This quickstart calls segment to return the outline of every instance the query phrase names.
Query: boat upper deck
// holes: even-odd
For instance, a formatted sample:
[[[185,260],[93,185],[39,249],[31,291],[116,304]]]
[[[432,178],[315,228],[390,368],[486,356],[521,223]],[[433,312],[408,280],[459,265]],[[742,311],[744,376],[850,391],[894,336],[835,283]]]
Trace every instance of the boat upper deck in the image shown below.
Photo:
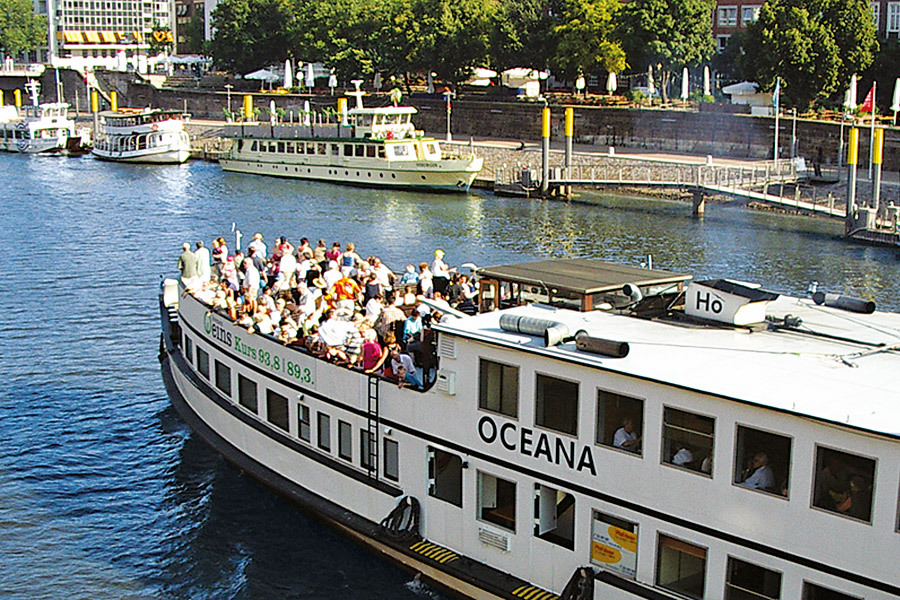
[[[766,324],[748,328],[670,317],[641,318],[620,312],[599,310],[585,312],[535,303],[506,310],[483,313],[472,317],[445,321],[435,326],[438,331],[713,395],[898,437],[900,434],[900,315],[891,313],[860,314],[818,305],[809,299],[780,296],[766,306]],[[500,319],[505,313],[564,324],[571,336],[582,330],[591,336],[628,343],[630,352],[622,359],[580,351],[572,339],[546,348],[544,338],[501,329]]]

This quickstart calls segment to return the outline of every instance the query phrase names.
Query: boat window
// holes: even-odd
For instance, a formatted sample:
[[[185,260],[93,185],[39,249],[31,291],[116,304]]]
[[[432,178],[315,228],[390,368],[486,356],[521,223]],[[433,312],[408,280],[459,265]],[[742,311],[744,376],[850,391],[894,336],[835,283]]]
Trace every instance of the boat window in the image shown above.
[[[288,154],[294,154],[295,152],[296,144],[292,142],[290,142],[286,144],[286,150]]]
[[[237,145],[237,150],[240,151],[243,149],[244,141],[243,139],[239,139]]]
[[[310,419],[310,410],[308,406],[299,403],[298,408],[298,437],[305,442],[311,442]]]
[[[230,397],[231,393],[231,369],[216,359],[215,364],[215,384],[217,388],[225,394]]]
[[[574,436],[578,436],[578,406],[579,384],[545,375],[538,374],[536,378],[535,425]]]
[[[305,154],[305,150],[306,144],[303,142],[299,142],[296,144],[297,148],[297,154]]]
[[[636,570],[638,535],[638,524],[593,510],[591,548],[591,562],[617,574],[632,579],[636,578]]]
[[[384,462],[383,473],[385,478],[395,481],[399,481],[399,444],[394,440],[384,438]]]
[[[554,544],[570,549],[574,549],[575,498],[572,494],[551,487],[535,484],[534,521],[534,536]]]
[[[265,143],[260,142],[259,145],[259,151],[262,152],[267,152],[268,148],[267,144]],[[256,143],[257,142],[254,142],[254,147]]]
[[[354,152],[356,157],[364,157],[365,155],[365,146],[361,144],[357,144],[354,148]]]
[[[662,462],[695,471],[711,474],[712,468],[714,436],[714,418],[672,408],[665,408],[664,413],[662,455]]]
[[[289,430],[288,398],[271,390],[266,390],[266,400],[267,418],[268,422],[288,432]]]
[[[198,346],[197,349],[197,369],[202,375],[208,379],[210,378],[210,371],[209,354]]]
[[[516,521],[516,484],[483,472],[478,472],[478,506],[477,515],[480,520],[486,521],[508,530],[515,531]]]
[[[343,156],[348,157],[352,157],[353,155],[353,145],[351,144],[344,144],[343,147]]]
[[[321,155],[325,155],[327,154],[327,150],[326,145],[325,143],[318,143],[317,146],[317,154]]]
[[[320,412],[317,415],[317,444],[320,449],[330,452],[331,445],[330,438],[330,416],[324,413]]]
[[[776,600],[780,598],[782,574],[778,572],[731,557],[728,557],[727,576],[725,591],[725,600]]]
[[[376,146],[375,146],[371,144],[367,144],[369,145],[365,145],[365,149],[366,157],[373,158],[376,156]]]
[[[284,153],[286,152],[285,147],[285,143],[283,142],[277,142],[277,149],[279,153]]]
[[[479,359],[479,408],[498,413],[514,418],[518,417],[519,373],[518,367],[500,364],[486,359]]]
[[[595,440],[597,444],[624,450],[638,455],[642,455],[643,419],[643,400],[626,396],[605,390],[598,390],[597,397],[597,423]]]
[[[269,145],[269,152],[274,153],[278,152],[277,151],[277,143],[275,142],[270,142]]]
[[[339,144],[330,144],[331,148],[331,155],[334,156],[339,156],[340,154],[340,149]]]
[[[391,146],[392,150],[392,154],[396,157],[404,157],[409,156],[410,152],[409,151],[409,146],[406,144],[399,145],[395,145]]]
[[[737,429],[737,440],[734,465],[733,483],[748,488],[784,496],[788,496],[791,458],[791,438],[739,425]]]
[[[462,460],[460,456],[434,447],[428,447],[428,470],[429,484],[428,495],[462,508]]]
[[[256,414],[258,410],[258,405],[257,384],[250,379],[238,373],[238,378],[239,404],[250,411]]]
[[[352,461],[352,427],[350,423],[338,420],[338,456],[343,459],[348,461]]]
[[[378,146],[377,149],[377,156],[382,159],[386,158],[386,154],[385,147],[383,146]]]
[[[185,359],[189,362],[193,361],[192,360],[193,354],[193,343],[190,337],[189,338],[186,333],[184,336],[184,342],[183,351]]]
[[[804,582],[803,589],[802,600],[861,600],[857,597],[808,582]]]
[[[816,456],[813,506],[864,521],[870,521],[873,493],[872,489],[876,464],[875,460],[828,448],[817,447]]]
[[[656,581],[657,585],[688,597],[698,599],[703,598],[704,594],[707,549],[664,535],[660,534],[659,539],[656,574]]]
[[[370,444],[370,432],[366,429],[360,429],[360,465],[365,469],[371,471],[375,469],[375,466],[372,460]]]

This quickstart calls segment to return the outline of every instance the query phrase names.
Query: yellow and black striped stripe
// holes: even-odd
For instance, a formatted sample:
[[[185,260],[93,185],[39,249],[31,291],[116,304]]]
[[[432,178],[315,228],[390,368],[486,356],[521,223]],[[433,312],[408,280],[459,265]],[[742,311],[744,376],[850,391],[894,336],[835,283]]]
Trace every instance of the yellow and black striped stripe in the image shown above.
[[[450,550],[426,541],[421,541],[410,546],[410,550],[441,564],[445,564],[457,560],[460,556]]]
[[[550,592],[535,586],[527,585],[529,586],[521,586],[512,591],[513,595],[524,600],[558,600],[558,596]]]

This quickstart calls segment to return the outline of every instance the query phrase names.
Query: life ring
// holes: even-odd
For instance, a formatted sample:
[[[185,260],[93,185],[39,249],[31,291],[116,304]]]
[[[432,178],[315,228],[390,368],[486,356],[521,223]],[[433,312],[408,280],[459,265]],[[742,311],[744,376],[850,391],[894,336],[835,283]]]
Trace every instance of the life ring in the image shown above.
[[[157,123],[153,123],[151,127],[152,131],[156,132],[157,131],[159,130],[159,126]]]

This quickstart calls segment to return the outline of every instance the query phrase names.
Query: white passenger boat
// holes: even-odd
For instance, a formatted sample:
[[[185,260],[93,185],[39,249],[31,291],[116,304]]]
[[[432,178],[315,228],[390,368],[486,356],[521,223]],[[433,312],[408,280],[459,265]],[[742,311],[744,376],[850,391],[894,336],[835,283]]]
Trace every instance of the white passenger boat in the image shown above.
[[[100,114],[100,128],[95,140],[92,152],[97,158],[120,162],[168,164],[185,162],[190,157],[191,151],[190,140],[184,126],[183,112],[157,109],[137,109],[123,108],[116,111],[105,111]]]
[[[357,97],[357,106],[348,110],[345,118],[322,122],[318,115],[305,115],[305,123],[236,123],[227,125],[225,135],[234,139],[231,148],[219,161],[223,169],[227,171],[315,180],[357,185],[440,191],[467,191],[484,164],[482,159],[471,152],[451,153],[436,140],[415,129],[411,119],[417,111],[414,107],[392,106],[366,108],[362,106],[362,92],[350,92]]]
[[[20,110],[10,105],[0,106],[0,150],[23,153],[72,153],[85,152],[89,141],[89,135],[77,132],[74,120],[68,117],[69,104],[58,102],[36,104],[25,106]]]
[[[563,260],[480,268],[479,314],[436,323],[437,378],[429,390],[417,391],[317,359],[265,335],[251,334],[167,279],[162,285],[162,372],[171,401],[188,424],[232,463],[371,547],[460,595],[476,598],[529,599],[714,599],[895,600],[900,594],[898,495],[900,491],[900,314],[875,312],[873,303],[817,292],[805,298],[783,296],[730,280],[693,281],[691,276],[585,260]]]

